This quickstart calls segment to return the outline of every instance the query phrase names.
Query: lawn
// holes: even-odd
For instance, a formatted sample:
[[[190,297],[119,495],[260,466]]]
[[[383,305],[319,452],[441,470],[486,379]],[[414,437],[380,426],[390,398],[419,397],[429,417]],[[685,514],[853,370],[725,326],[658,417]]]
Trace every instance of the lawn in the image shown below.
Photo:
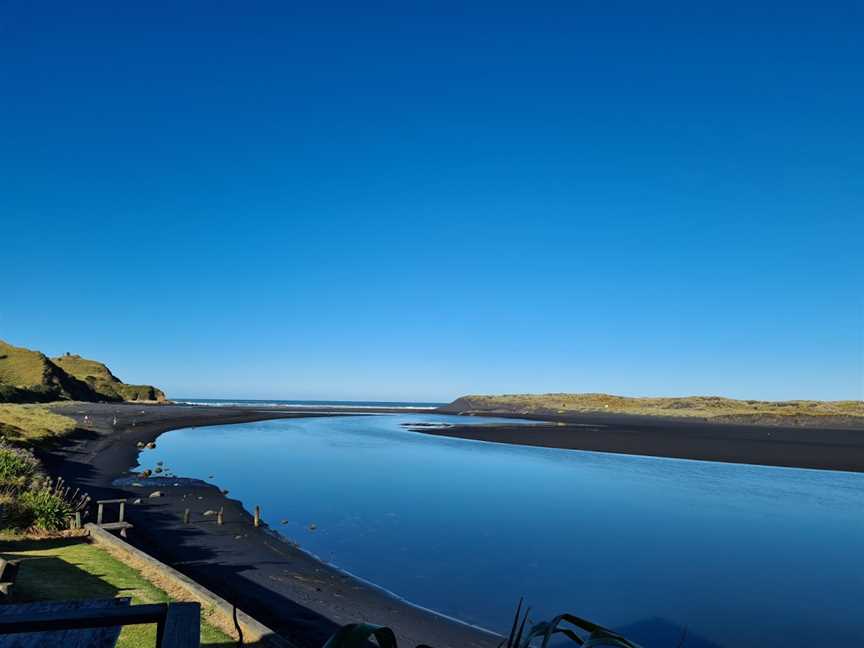
[[[27,538],[0,537],[0,555],[4,558],[28,558],[21,566],[13,591],[12,602],[19,603],[38,601],[125,597],[132,597],[132,604],[159,603],[173,600],[167,593],[147,580],[138,572],[82,538],[25,539]],[[121,648],[139,648],[155,645],[156,625],[124,626],[117,645]],[[201,644],[211,646],[234,646],[236,642],[201,618]]]

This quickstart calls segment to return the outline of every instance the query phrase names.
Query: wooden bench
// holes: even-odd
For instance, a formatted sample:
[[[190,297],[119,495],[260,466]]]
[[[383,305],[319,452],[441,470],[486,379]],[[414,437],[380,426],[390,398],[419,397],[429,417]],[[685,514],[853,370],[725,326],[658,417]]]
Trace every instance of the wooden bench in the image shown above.
[[[54,645],[69,648],[80,646],[107,648],[115,645],[121,627],[126,625],[157,624],[157,648],[198,648],[200,643],[200,603],[166,603],[129,606],[129,598],[84,601],[62,601],[0,606],[0,648],[7,646],[37,646]]]
[[[8,598],[10,594],[10,591],[15,582],[21,560],[7,560],[0,558],[0,600]]]
[[[96,522],[97,526],[109,531],[119,530],[121,536],[125,538],[127,534],[127,529],[134,527],[131,523],[125,520],[125,513],[126,499],[113,499],[109,500],[97,500],[97,518]],[[114,522],[103,522],[104,505],[119,504],[119,513],[118,520]]]

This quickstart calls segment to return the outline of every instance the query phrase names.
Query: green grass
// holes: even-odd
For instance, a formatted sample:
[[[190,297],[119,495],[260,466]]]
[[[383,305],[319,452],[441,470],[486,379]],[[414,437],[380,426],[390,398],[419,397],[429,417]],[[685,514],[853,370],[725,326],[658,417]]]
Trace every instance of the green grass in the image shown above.
[[[0,404],[0,434],[13,442],[25,445],[29,445],[64,436],[74,430],[76,423],[72,418],[60,415],[50,411],[47,407],[39,405]]]
[[[165,401],[165,394],[158,389],[149,385],[128,385],[119,380],[103,363],[69,354],[51,359],[36,351],[11,345],[0,339],[0,402],[21,403],[47,402],[60,400],[103,401]]]
[[[125,597],[131,597],[133,604],[158,603],[174,600],[164,591],[143,577],[138,571],[118,560],[105,551],[81,538],[39,539],[23,539],[8,536],[2,537],[4,550],[0,555],[5,558],[29,558],[21,566],[13,592],[13,602],[20,602]],[[155,625],[124,626],[117,645],[121,648],[139,648],[155,645]],[[202,618],[201,629],[202,645],[233,646],[235,642]]]
[[[21,386],[37,385],[43,383],[46,371],[50,370],[50,362],[43,354],[27,349],[13,346],[0,340],[0,382]]]
[[[829,416],[864,417],[864,401],[778,401],[738,400],[720,397],[703,396],[660,398],[638,398],[599,394],[572,394],[563,393],[535,395],[526,394],[489,396],[475,395],[459,398],[448,407],[452,410],[476,412],[495,412],[553,414],[592,412],[703,418],[749,416],[794,417],[824,417]]]

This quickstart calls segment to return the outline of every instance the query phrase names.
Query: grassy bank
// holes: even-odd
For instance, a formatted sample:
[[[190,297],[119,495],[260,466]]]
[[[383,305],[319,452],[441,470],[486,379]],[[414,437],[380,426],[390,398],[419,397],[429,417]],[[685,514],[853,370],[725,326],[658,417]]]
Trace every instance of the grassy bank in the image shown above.
[[[0,404],[0,435],[17,444],[24,445],[32,445],[64,436],[75,430],[76,424],[72,418],[53,413],[44,405],[28,405]]]
[[[864,424],[864,401],[811,401],[807,400],[781,401],[739,400],[729,398],[704,396],[657,398],[627,397],[604,394],[560,394],[473,395],[462,397],[445,407],[444,411],[484,413],[555,414],[586,413],[599,413],[678,417],[696,417],[706,419],[744,417],[775,417],[783,419],[841,417],[860,420]]]
[[[61,538],[37,539],[6,535],[0,535],[1,557],[9,559],[25,558],[13,590],[13,602],[23,603],[41,601],[131,597],[133,604],[156,603],[172,601],[171,595],[145,578],[137,571],[118,560],[102,549],[94,546],[82,538]],[[121,648],[136,648],[155,645],[156,632],[155,625],[124,626],[117,645]],[[209,612],[202,608],[201,633],[201,645],[220,646],[235,646],[235,641],[206,621]]]
[[[75,429],[75,420],[56,414],[39,405],[0,405],[0,529],[37,529],[45,531],[56,531],[67,527],[70,515],[86,506],[85,495],[68,491],[59,480],[51,480],[45,473],[41,464],[31,451],[33,447],[68,434]]]

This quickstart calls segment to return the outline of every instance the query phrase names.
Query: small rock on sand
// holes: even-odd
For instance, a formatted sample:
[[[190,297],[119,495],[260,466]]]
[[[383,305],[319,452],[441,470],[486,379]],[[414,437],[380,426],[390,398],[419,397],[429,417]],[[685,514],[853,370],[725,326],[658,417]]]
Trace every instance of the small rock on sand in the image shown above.
[[[153,491],[149,496],[149,498],[154,498],[163,497],[164,495],[165,494],[160,491]]]
[[[144,479],[148,478],[153,473],[149,470],[150,469],[142,471],[139,475],[140,477]]]
[[[203,515],[206,517],[213,516],[217,514],[217,512],[213,510],[208,510],[203,513]]]
[[[135,498],[132,502],[132,504],[141,504],[142,500],[141,498]]]
[[[137,441],[137,447],[140,449],[145,447],[145,445],[143,442],[139,441],[138,443]]]
[[[151,449],[155,449],[156,447],[156,443],[151,441],[145,445],[146,448]]]

